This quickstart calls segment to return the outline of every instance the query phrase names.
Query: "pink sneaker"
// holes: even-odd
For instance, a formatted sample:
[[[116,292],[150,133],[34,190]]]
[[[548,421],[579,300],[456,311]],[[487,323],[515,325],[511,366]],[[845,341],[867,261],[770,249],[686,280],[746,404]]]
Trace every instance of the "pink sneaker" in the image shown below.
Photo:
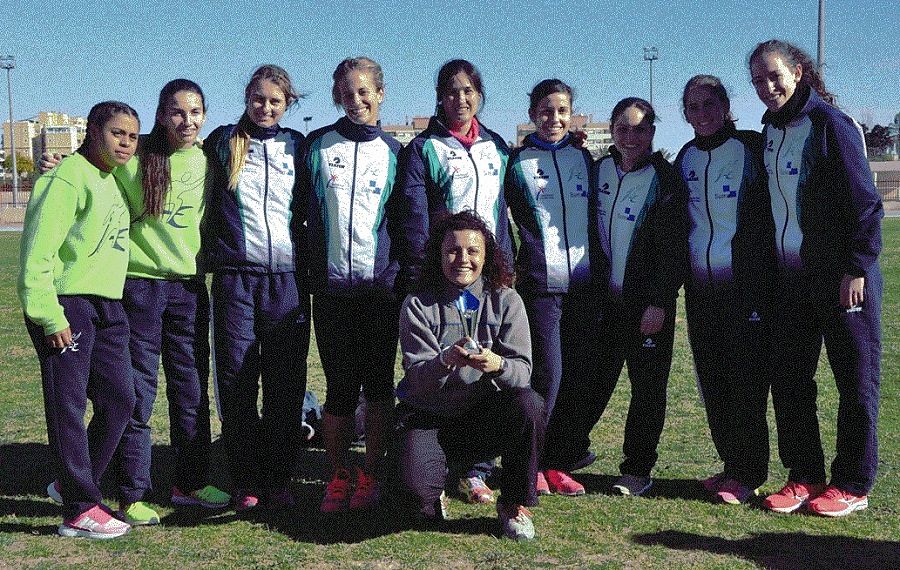
[[[336,513],[346,511],[348,507],[348,501],[351,488],[350,472],[345,468],[341,468],[336,470],[331,481],[327,485],[325,494],[320,506],[320,512],[325,513]]]
[[[763,505],[768,509],[774,512],[783,513],[792,513],[808,503],[811,500],[823,493],[825,486],[821,484],[813,484],[790,481],[788,481],[782,489],[776,493],[770,495],[764,500]]]
[[[747,502],[750,498],[758,493],[757,490],[748,488],[736,480],[728,478],[722,483],[715,495],[717,501],[728,504],[737,505]]]
[[[253,509],[257,507],[259,503],[259,497],[252,491],[245,489],[241,489],[236,491],[233,497],[234,507],[234,511],[241,512]]]
[[[86,511],[70,519],[65,520],[58,526],[58,535],[66,537],[83,537],[93,539],[109,539],[118,537],[127,533],[132,528],[129,524],[114,517],[99,505],[96,505]]]
[[[349,502],[349,509],[354,510],[367,509],[375,506],[378,502],[380,498],[380,485],[374,476],[369,475],[357,467],[356,470],[356,485]]]
[[[550,495],[551,493],[546,477],[542,471],[538,471],[537,474],[535,487],[538,495]]]
[[[855,511],[866,509],[868,505],[867,495],[858,496],[833,486],[828,486],[824,493],[809,501],[808,505],[808,509],[812,512],[819,515],[831,517],[839,517],[848,515]]]
[[[575,480],[567,472],[552,469],[544,470],[545,476],[548,484],[549,490],[554,493],[566,496],[578,496],[586,494],[584,486]]]

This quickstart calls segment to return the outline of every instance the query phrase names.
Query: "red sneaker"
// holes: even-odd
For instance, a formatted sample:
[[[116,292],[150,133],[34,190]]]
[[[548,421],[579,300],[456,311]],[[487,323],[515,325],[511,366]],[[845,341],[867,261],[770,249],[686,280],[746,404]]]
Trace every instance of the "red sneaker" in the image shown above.
[[[355,489],[349,503],[349,509],[354,510],[367,509],[375,506],[378,502],[380,498],[380,485],[374,476],[366,474],[363,470],[356,468],[356,484]]]
[[[346,511],[348,507],[348,503],[351,486],[350,473],[346,468],[341,468],[336,470],[331,481],[327,485],[325,494],[320,506],[321,513],[336,513]]]
[[[782,489],[776,493],[770,495],[763,501],[763,505],[768,509],[774,512],[783,513],[792,513],[805,505],[811,500],[822,494],[825,488],[824,484],[814,484],[788,481]]]
[[[578,496],[586,494],[584,486],[575,480],[567,472],[551,469],[549,469],[544,472],[550,491],[557,494],[568,496]]]
[[[833,486],[828,486],[824,493],[809,501],[808,508],[813,513],[824,516],[835,517],[845,516],[850,514],[855,511],[866,509],[868,505],[867,495],[858,496]]]
[[[546,477],[542,471],[538,471],[537,474],[535,487],[538,495],[550,495],[551,493],[550,489],[548,485]]]

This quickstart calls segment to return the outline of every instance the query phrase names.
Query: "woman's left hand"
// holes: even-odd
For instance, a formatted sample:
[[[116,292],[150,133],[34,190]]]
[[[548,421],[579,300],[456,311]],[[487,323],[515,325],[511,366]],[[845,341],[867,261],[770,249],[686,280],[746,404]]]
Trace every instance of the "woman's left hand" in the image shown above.
[[[842,279],[840,286],[840,303],[843,308],[851,308],[860,305],[864,302],[864,277],[855,277],[845,273]]]
[[[642,316],[640,326],[640,331],[642,335],[653,335],[660,331],[663,325],[665,317],[665,313],[664,309],[651,305],[645,309],[645,310]]]
[[[467,365],[484,373],[490,373],[498,371],[500,369],[502,362],[502,357],[492,351],[488,348],[483,348],[480,354],[470,354],[468,357]]]

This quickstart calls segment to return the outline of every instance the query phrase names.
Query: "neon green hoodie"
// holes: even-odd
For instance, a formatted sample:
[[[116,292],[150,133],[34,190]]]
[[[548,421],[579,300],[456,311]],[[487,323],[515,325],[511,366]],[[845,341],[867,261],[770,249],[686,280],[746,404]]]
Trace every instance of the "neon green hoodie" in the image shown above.
[[[76,153],[60,161],[58,166],[41,176],[36,182],[27,206],[20,252],[20,271],[18,283],[18,295],[25,313],[31,320],[42,326],[47,336],[69,327],[57,295],[94,295],[110,299],[121,299],[128,261],[129,233],[129,218],[127,204],[113,176],[96,168],[82,154]]]
[[[130,256],[127,275],[131,277],[162,279],[181,279],[198,275],[198,259],[201,243],[200,227],[205,205],[204,198],[206,171],[206,158],[201,148],[196,145],[188,149],[175,151],[169,158],[171,186],[166,198],[162,215],[158,217],[145,215],[144,196],[138,162],[135,157],[125,165],[112,171],[123,188],[132,214]]]

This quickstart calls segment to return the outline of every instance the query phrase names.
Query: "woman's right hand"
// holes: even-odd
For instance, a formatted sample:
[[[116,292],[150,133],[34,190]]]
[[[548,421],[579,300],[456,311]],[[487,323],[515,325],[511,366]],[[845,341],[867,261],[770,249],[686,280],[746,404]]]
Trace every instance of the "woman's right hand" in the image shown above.
[[[62,155],[58,153],[54,153],[44,152],[41,157],[38,163],[39,170],[43,174],[55,167],[62,160]]]
[[[48,345],[56,349],[64,349],[72,343],[72,335],[70,327],[66,327],[66,328],[50,335],[46,335],[45,339]]]

